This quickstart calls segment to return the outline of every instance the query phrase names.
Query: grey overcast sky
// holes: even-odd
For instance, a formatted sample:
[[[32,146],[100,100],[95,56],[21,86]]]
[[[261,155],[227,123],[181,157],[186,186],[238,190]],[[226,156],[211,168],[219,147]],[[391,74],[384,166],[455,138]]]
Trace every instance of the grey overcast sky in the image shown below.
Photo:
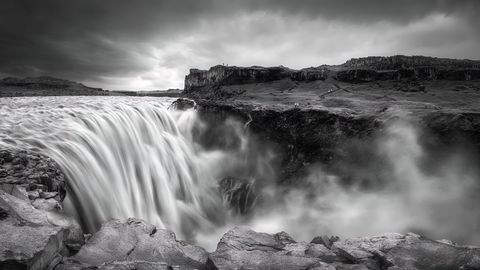
[[[148,90],[174,88],[183,88],[183,78],[190,68],[207,68],[220,63],[245,66],[255,65],[272,66],[282,65],[295,68],[341,63],[353,57],[376,55],[384,56],[398,54],[459,58],[480,59],[480,0],[335,0],[157,0],[134,0],[3,0],[0,6],[0,76],[30,76],[49,75],[78,81],[107,89],[123,89]]]

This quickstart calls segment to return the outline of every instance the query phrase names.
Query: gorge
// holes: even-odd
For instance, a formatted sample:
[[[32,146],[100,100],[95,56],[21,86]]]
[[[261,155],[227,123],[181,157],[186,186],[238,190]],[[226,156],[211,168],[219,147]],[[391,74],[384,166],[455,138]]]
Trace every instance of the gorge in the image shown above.
[[[89,96],[78,97],[83,86],[67,83],[57,87],[36,81],[2,80],[1,87],[15,93],[26,87],[31,97],[1,97],[0,147],[0,266],[4,269],[414,269],[480,269],[480,259],[479,210],[480,104],[480,61],[394,56],[353,59],[339,66],[322,66],[304,69],[216,66],[208,70],[193,69],[186,77],[183,98],[122,96],[118,93],[89,89]],[[35,89],[61,89],[59,96],[37,97]]]

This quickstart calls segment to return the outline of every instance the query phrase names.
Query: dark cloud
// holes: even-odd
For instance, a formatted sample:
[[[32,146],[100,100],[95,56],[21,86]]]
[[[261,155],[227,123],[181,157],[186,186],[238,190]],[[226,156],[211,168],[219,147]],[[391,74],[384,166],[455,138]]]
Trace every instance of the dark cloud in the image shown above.
[[[201,0],[167,0],[159,1],[95,0],[73,1],[51,0],[4,0],[0,8],[0,73],[19,76],[40,75],[52,75],[114,88],[140,87],[153,88],[180,87],[182,78],[189,67],[197,66],[204,67],[221,62],[246,65],[261,64],[269,65],[282,64],[298,67],[332,62],[366,54],[425,54],[452,57],[480,58],[477,48],[479,44],[478,29],[480,25],[478,17],[480,2],[473,0],[437,1],[433,0],[375,1],[341,0],[336,1],[318,0]]]

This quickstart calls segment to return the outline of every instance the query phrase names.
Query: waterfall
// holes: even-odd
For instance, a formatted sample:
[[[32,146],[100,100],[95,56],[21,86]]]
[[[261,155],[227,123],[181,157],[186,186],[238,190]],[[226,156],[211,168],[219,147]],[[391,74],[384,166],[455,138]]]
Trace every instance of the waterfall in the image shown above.
[[[113,97],[100,99],[94,98],[63,97],[46,98],[2,99],[1,115],[8,116],[3,118],[0,128],[4,131],[0,140],[3,146],[23,148],[38,151],[52,158],[58,163],[68,180],[69,193],[67,197],[66,207],[77,215],[81,224],[89,231],[93,232],[98,229],[101,223],[109,219],[135,217],[143,219],[162,228],[172,229],[182,237],[189,238],[194,230],[212,227],[213,223],[222,212],[222,203],[217,191],[214,172],[219,156],[205,153],[193,142],[191,132],[194,125],[198,122],[195,110],[175,111],[167,109],[173,99],[145,98],[141,99]]]

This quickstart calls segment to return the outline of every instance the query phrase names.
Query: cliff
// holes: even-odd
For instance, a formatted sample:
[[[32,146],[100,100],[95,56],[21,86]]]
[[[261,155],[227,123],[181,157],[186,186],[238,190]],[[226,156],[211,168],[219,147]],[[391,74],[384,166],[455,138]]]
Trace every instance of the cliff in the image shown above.
[[[217,87],[221,85],[230,85],[267,82],[289,78],[294,81],[309,81],[324,80],[332,78],[338,81],[355,83],[364,82],[395,80],[472,80],[480,79],[480,61],[438,58],[419,56],[404,56],[398,55],[389,57],[369,57],[352,59],[341,65],[329,66],[325,65],[297,70],[290,69],[282,66],[269,68],[256,66],[248,67],[225,66],[219,65],[213,67],[208,70],[191,69],[189,74],[185,78],[185,91],[190,92],[208,87]]]

